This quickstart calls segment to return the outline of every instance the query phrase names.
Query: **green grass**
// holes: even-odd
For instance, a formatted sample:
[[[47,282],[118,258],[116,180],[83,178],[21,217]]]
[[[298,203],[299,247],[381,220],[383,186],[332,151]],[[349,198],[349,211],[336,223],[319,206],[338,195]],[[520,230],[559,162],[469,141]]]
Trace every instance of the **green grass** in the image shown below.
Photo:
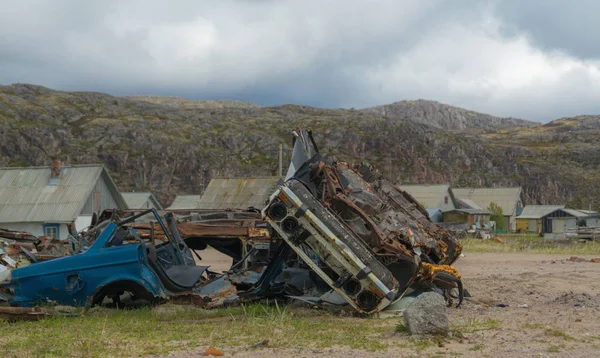
[[[574,340],[574,338],[566,333],[560,330],[556,329],[547,329],[545,332],[546,335],[550,336],[563,338],[565,340]]]
[[[495,330],[501,328],[501,321],[494,319],[481,319],[471,318],[469,319],[456,321],[451,323],[451,329],[456,337],[463,337],[467,334],[488,330]]]
[[[162,355],[175,351],[204,348],[211,345],[218,348],[229,347],[243,348],[268,338],[270,347],[301,347],[320,348],[338,346],[374,351],[386,349],[389,345],[380,338],[394,331],[395,320],[370,320],[358,318],[335,316],[321,311],[284,308],[280,306],[253,305],[223,309],[208,310],[190,306],[178,306],[169,304],[153,309],[148,308],[135,310],[99,310],[77,317],[55,317],[35,322],[0,323],[0,345],[4,354],[8,356],[132,356]]]
[[[461,243],[463,246],[463,252],[518,252],[548,254],[563,254],[582,255],[586,254],[593,255],[600,255],[600,242],[580,242],[573,240],[562,239],[558,240],[554,239],[545,239],[535,235],[513,234],[502,234],[498,236],[505,242],[500,242],[493,240],[469,239],[462,239]]]
[[[414,348],[418,351],[422,351],[434,346],[435,344],[434,342],[428,339],[414,339],[413,342]]]
[[[479,343],[477,344],[476,344],[470,348],[468,349],[471,351],[480,351],[484,349],[484,345]]]
[[[561,349],[565,348],[565,347],[564,343],[563,345],[553,345],[549,346],[546,350],[546,352],[551,353],[560,353],[561,351]]]

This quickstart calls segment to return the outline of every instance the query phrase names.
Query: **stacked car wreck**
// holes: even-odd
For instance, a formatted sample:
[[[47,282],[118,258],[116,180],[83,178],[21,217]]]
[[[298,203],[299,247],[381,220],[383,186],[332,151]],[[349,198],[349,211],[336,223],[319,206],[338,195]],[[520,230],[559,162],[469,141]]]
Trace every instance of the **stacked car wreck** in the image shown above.
[[[410,286],[436,286],[447,291],[458,287],[460,297],[462,289],[459,276],[453,268],[445,265],[453,263],[460,254],[461,247],[446,231],[429,221],[425,210],[411,197],[378,175],[369,167],[362,165],[352,167],[344,162],[329,163],[319,153],[310,131],[296,131],[292,161],[285,183],[271,198],[270,202],[263,212],[269,223],[295,252],[334,290],[360,312],[369,313],[381,310],[402,296]],[[306,247],[316,254],[327,267],[327,271],[320,267],[306,254]],[[444,292],[449,299],[450,292]]]
[[[462,301],[462,286],[459,274],[451,265],[460,255],[461,245],[443,229],[430,221],[426,210],[409,195],[382,177],[371,167],[361,164],[352,166],[345,162],[331,162],[321,155],[309,131],[295,130],[294,149],[290,169],[263,210],[210,210],[171,213],[152,210],[110,210],[101,214],[90,227],[60,246],[70,248],[65,257],[40,259],[39,246],[20,248],[18,254],[27,261],[24,267],[13,265],[0,284],[1,296],[12,306],[28,306],[51,303],[79,306],[111,303],[118,305],[127,302],[155,303],[169,300],[188,302],[209,308],[269,298],[306,301],[314,305],[348,305],[365,314],[381,311],[410,291],[432,289],[442,292],[450,305],[455,297]],[[217,273],[202,265],[202,251],[210,246],[232,258],[233,264],[227,272]]]

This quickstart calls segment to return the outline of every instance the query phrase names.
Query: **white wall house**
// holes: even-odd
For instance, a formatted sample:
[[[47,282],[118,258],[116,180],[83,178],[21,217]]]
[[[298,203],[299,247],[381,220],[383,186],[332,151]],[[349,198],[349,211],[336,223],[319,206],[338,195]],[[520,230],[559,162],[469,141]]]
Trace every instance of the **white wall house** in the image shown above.
[[[84,165],[62,166],[58,163],[50,167],[6,168],[0,168],[0,227],[11,230],[26,231],[36,236],[50,236],[62,239],[66,238],[68,234],[67,224],[74,223],[77,231],[89,226],[93,213],[99,213],[105,209],[111,208],[126,209],[127,205],[105,168],[101,165]]]

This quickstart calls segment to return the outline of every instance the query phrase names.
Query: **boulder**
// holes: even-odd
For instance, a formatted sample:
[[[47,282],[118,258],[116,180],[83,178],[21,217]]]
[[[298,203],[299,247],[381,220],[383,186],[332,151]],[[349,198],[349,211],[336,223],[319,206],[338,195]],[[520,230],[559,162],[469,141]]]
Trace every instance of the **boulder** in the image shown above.
[[[419,335],[436,334],[447,335],[449,330],[448,318],[446,312],[446,304],[444,299],[440,294],[433,292],[425,292],[416,297],[403,313],[404,323],[412,335]]]

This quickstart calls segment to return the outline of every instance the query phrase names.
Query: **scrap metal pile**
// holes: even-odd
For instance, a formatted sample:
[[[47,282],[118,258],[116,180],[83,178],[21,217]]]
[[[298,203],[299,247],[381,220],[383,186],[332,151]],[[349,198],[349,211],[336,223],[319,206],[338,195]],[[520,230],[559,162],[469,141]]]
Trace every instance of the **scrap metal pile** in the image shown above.
[[[10,281],[11,271],[16,268],[28,266],[35,262],[53,259],[72,254],[71,244],[68,240],[62,241],[49,237],[43,236],[39,238],[27,232],[13,231],[0,228],[0,282],[5,282]]]
[[[187,302],[209,308],[268,298],[305,301],[315,305],[349,306],[361,313],[374,313],[382,310],[411,291],[436,290],[444,295],[448,303],[461,303],[463,291],[459,273],[451,265],[461,254],[461,245],[447,231],[430,221],[426,210],[412,197],[385,179],[369,166],[362,164],[352,166],[345,162],[331,162],[320,155],[310,132],[297,130],[294,134],[294,150],[289,172],[263,210],[205,210],[185,212],[158,212],[154,210],[107,210],[94,220],[93,225],[65,243],[28,237],[31,244],[15,245],[17,238],[1,249],[11,265],[0,284],[0,294],[10,305],[27,307],[50,302],[63,305],[88,306],[103,304],[143,304],[167,301]],[[233,265],[225,272],[214,272],[202,264],[203,251],[211,247],[232,258]]]

